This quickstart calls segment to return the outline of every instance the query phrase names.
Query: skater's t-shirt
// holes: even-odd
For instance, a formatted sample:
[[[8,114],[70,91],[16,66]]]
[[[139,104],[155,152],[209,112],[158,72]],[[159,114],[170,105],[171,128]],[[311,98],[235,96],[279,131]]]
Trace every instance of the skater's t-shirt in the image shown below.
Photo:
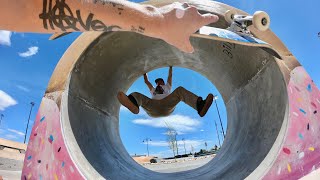
[[[152,88],[152,90],[150,92],[152,96],[152,100],[153,99],[159,100],[164,98],[168,96],[171,92],[171,86],[168,84],[164,85],[160,85],[160,86],[163,90],[163,92],[161,95],[161,89],[160,91],[158,87],[158,90],[156,86],[156,88]]]

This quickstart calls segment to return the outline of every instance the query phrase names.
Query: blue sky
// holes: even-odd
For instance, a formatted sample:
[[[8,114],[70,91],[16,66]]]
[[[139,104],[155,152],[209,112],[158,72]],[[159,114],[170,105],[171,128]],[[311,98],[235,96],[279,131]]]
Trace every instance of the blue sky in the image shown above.
[[[18,33],[0,31],[0,114],[5,114],[0,126],[0,137],[17,141],[23,142],[26,125],[30,109],[30,103],[32,100],[36,104],[32,111],[28,137],[38,108],[51,75],[57,63],[70,44],[77,38],[80,33],[74,33],[54,41],[48,41],[50,35],[46,34]],[[251,14],[258,10],[266,11],[271,17],[271,28],[287,46],[305,68],[318,86],[320,83],[320,38],[318,35],[320,28],[318,9],[320,2],[315,0],[311,1],[285,0],[278,1],[262,0],[257,1],[253,0],[227,0],[219,1],[249,12]],[[171,126],[175,127],[180,133],[177,139],[186,138],[187,152],[189,152],[192,144],[197,151],[200,148],[205,148],[204,141],[208,141],[208,148],[218,143],[213,120],[218,120],[217,114],[214,105],[204,118],[200,118],[194,110],[180,102],[172,117],[165,119],[151,119],[142,112],[140,115],[134,115],[122,108],[120,112],[120,131],[123,143],[130,154],[146,154],[146,145],[142,143],[142,140],[147,137],[151,138],[153,143],[150,147],[151,154],[164,156],[170,153],[165,141],[166,139],[164,133],[166,129],[163,125],[163,122],[167,122]],[[212,84],[206,79],[197,73],[183,68],[174,68],[173,85],[173,89],[179,86],[183,86],[197,94],[204,97],[210,92],[214,94],[219,94]],[[150,96],[147,88],[140,77],[127,92],[137,91]],[[149,77],[152,82],[157,77],[167,78],[167,68],[163,68],[149,73]],[[222,117],[225,129],[226,129],[226,114],[224,104],[220,97],[217,101]]]

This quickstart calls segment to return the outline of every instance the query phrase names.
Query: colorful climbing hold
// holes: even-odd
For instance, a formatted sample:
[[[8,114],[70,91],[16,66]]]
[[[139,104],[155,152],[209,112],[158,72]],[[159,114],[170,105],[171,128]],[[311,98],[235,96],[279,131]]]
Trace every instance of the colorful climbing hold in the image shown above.
[[[31,179],[32,175],[33,174],[29,173],[27,179]]]
[[[311,84],[308,84],[307,89],[310,93],[312,90]]]
[[[300,108],[300,110],[299,108],[300,112],[303,112],[301,113],[306,114],[306,111]]]
[[[32,155],[28,156],[27,160],[29,160],[33,157],[31,156]]]
[[[290,149],[286,148],[283,148],[283,152],[289,155],[291,153]]]
[[[302,153],[299,153],[299,159],[303,158],[304,156],[304,152],[300,152]]]
[[[45,120],[45,116],[44,116],[40,119],[40,123],[41,122]]]
[[[315,108],[317,108],[316,104],[312,102],[311,101],[311,105]]]
[[[298,117],[299,116],[298,113],[294,112],[293,113],[294,115]]]
[[[287,165],[288,172],[291,172],[291,167],[289,163]]]
[[[303,140],[303,136],[300,132],[299,134],[299,138]]]
[[[59,147],[58,152],[60,152],[61,148],[62,147]]]
[[[32,175],[30,172],[27,178],[28,180],[31,179]]]
[[[37,136],[37,133],[34,133],[34,136]]]
[[[54,174],[54,179],[57,180],[58,180],[57,174]]]
[[[38,160],[38,163],[41,163],[41,160]]]
[[[314,114],[317,114],[317,111],[314,111]]]
[[[48,140],[52,145],[52,143],[54,140],[53,136],[51,134],[50,137],[49,136]]]
[[[311,151],[314,151],[316,149],[313,147],[309,147],[310,152]]]
[[[61,166],[64,167],[65,166],[65,162],[63,161]]]
[[[307,126],[307,130],[309,130],[310,126],[308,122]]]

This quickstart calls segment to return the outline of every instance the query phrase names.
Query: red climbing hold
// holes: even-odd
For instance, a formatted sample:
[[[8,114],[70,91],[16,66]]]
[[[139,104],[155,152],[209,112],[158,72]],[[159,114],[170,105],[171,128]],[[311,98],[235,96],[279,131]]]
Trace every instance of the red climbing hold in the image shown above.
[[[283,152],[289,155],[291,153],[290,149],[286,148],[283,148]]]

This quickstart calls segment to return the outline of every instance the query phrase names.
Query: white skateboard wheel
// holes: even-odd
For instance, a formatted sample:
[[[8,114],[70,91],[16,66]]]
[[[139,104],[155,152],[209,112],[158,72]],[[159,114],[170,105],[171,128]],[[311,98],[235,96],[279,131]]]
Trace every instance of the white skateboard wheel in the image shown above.
[[[225,20],[230,24],[233,22],[234,18],[235,14],[236,16],[236,11],[234,10],[228,10],[227,12],[226,10],[225,16]]]
[[[253,21],[253,26],[257,29],[261,31],[267,31],[265,30],[269,29],[270,23],[270,18],[268,14],[266,12],[262,11],[256,11],[253,16],[252,23]]]

